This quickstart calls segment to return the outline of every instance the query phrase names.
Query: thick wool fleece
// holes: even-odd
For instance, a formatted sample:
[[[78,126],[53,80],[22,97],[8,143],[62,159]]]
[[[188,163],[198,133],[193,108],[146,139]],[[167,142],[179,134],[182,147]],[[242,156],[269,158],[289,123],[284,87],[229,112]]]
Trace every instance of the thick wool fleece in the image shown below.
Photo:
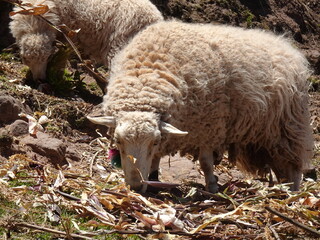
[[[146,26],[163,19],[162,15],[152,3],[148,0],[88,0],[84,1],[74,0],[23,0],[23,3],[30,3],[34,5],[43,4],[49,6],[50,11],[42,16],[56,25],[63,24],[74,30],[80,29],[77,35],[78,41],[80,48],[84,54],[92,58],[97,63],[108,65],[111,59],[135,34]],[[56,37],[56,31],[41,19],[31,15],[25,15],[17,14],[12,17],[12,21],[10,27],[12,33],[19,45],[23,36],[31,34],[40,35],[50,39],[52,44]],[[40,44],[35,47],[40,51],[47,46]],[[18,6],[15,11],[21,10]]]
[[[137,35],[114,59],[112,63],[108,93],[104,98],[104,107],[107,114],[121,119],[122,112],[143,111],[156,113],[159,119],[169,116],[168,121],[180,130],[190,132],[186,137],[169,138],[161,144],[161,156],[179,151],[196,155],[200,147],[209,146],[219,155],[229,148],[231,161],[235,161],[250,173],[264,172],[265,167],[269,166],[281,177],[288,177],[287,169],[295,168],[299,171],[308,166],[308,161],[311,157],[313,145],[309,119],[307,85],[307,78],[310,73],[306,59],[297,49],[291,46],[290,42],[282,37],[259,30],[246,30],[234,27],[204,24],[191,24],[169,21],[151,25]]]

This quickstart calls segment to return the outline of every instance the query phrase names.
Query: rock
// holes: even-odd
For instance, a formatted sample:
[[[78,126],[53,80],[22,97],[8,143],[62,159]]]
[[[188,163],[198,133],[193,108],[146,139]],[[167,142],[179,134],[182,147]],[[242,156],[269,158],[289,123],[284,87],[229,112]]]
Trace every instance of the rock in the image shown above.
[[[12,122],[17,119],[18,119],[18,114],[22,112],[23,108],[22,103],[10,96],[0,96],[0,123],[8,123]]]
[[[79,152],[78,154],[77,147],[72,144],[73,145],[69,145],[66,150],[66,157],[73,161],[75,161],[79,162],[81,159],[81,155]]]
[[[0,155],[7,157],[10,156],[12,149],[13,138],[12,137],[8,132],[8,131],[4,129],[0,129]]]
[[[28,123],[25,121],[21,120],[17,120],[9,126],[9,133],[10,131],[11,135],[16,136],[20,136],[28,133]]]
[[[47,158],[55,165],[62,165],[67,164],[66,157],[65,159],[66,151],[66,144],[62,141],[58,139],[51,137],[47,134],[42,132],[38,132],[36,138],[31,136],[28,136],[22,139],[21,142],[23,144],[30,147],[34,152],[39,154]]]

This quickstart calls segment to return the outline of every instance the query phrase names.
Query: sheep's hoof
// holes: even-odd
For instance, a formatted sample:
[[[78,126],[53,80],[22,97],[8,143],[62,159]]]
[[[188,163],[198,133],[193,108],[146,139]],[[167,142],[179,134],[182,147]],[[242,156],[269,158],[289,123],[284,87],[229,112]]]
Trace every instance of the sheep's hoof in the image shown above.
[[[317,181],[317,172],[315,168],[311,169],[305,172],[304,175],[305,180],[306,178],[310,178],[314,180],[315,181]]]
[[[206,186],[206,190],[211,193],[217,193],[219,189],[218,185],[215,183],[211,183],[213,184],[208,184],[210,185]]]
[[[160,171],[156,170],[154,171],[150,174],[149,175],[148,180],[151,181],[159,181],[159,172]]]

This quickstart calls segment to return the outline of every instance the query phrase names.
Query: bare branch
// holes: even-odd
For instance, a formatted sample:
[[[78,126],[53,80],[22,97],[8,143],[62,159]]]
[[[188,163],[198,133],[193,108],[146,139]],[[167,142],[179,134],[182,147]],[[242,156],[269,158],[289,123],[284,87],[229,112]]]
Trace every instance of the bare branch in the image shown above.
[[[44,227],[31,224],[23,222],[19,222],[21,223],[16,223],[15,226],[22,227],[24,227],[38,230],[55,234],[65,236],[70,236],[74,238],[77,238],[89,240],[94,240],[93,238],[77,234],[68,234],[65,232],[64,232],[57,230]]]
[[[318,237],[320,237],[320,232],[319,232],[316,230],[294,220],[273,209],[267,206],[266,205],[265,209],[273,214],[278,216],[284,220],[306,231]]]

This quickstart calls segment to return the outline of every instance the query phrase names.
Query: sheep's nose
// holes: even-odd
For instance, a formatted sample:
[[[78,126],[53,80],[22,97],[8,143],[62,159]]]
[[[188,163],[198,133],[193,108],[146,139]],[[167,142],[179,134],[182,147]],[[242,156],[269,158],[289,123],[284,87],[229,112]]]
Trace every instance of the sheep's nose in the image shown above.
[[[136,192],[145,193],[147,189],[147,184],[128,184],[130,185],[130,189],[136,191]]]

